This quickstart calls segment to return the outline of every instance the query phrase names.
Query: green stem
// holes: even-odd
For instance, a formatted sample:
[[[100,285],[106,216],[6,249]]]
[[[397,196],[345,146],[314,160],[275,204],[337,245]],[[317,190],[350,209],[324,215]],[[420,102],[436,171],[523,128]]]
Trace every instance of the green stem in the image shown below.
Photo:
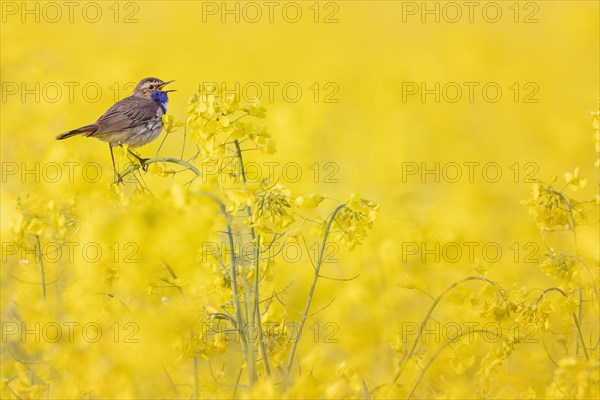
[[[585,344],[580,324],[578,319],[575,313],[571,313],[572,318],[574,322],[576,329],[577,334],[578,332],[578,340],[581,344],[581,348],[584,350],[584,354],[586,358],[586,360],[589,360],[589,356],[588,352],[587,347]]]
[[[232,229],[231,226],[231,219],[229,214],[227,213],[224,205],[222,205],[222,212],[226,215],[227,223],[226,231],[229,243],[230,251],[229,249],[230,257],[230,277],[232,289],[232,298],[236,317],[237,329],[240,335],[243,350],[246,354],[248,347],[244,324],[244,321],[240,305],[237,280],[237,258],[235,254],[235,248]]]
[[[232,229],[231,218],[230,214],[227,212],[225,204],[216,196],[209,192],[201,192],[197,195],[208,197],[217,203],[223,216],[226,218],[226,235],[228,239],[230,260],[230,267],[229,271],[232,290],[232,298],[237,326],[235,327],[239,334],[243,352],[246,354],[247,350],[246,335],[244,327],[244,323],[239,296],[237,280],[237,258],[235,252],[235,248]]]
[[[465,333],[461,333],[454,341],[447,341],[431,358],[426,365],[422,368],[419,376],[414,383],[406,397],[407,400],[411,398],[418,385],[422,380],[423,377],[431,365],[443,351],[449,346],[467,334],[476,333],[487,333],[492,335],[496,337],[501,337],[503,336],[495,332],[490,331],[483,329],[474,329],[473,331],[469,331]]]
[[[240,385],[240,383],[241,377],[243,373],[243,367],[241,367],[234,386],[234,390],[232,396],[232,400],[236,398],[237,390]]]
[[[581,321],[582,317],[583,307],[583,298],[581,285],[578,289],[578,295],[579,299],[578,304],[578,312],[577,317],[578,321]],[[578,339],[575,344],[575,354],[579,356],[579,350],[580,342]],[[583,343],[580,344],[584,345]]]
[[[41,278],[42,296],[43,300],[46,300],[46,283],[45,270],[42,252],[41,251],[41,246],[40,239],[38,235],[35,235],[36,243],[36,253],[39,260]]]
[[[406,362],[413,354],[424,331],[426,325],[435,309],[444,296],[449,292],[459,285],[465,282],[475,280],[484,281],[484,282],[498,286],[498,284],[483,277],[475,276],[470,276],[452,284],[445,289],[434,301],[420,325],[419,330],[411,348],[408,352],[404,353],[398,365],[398,369],[390,385],[390,387],[395,384],[400,377]]]
[[[193,356],[194,376],[194,399],[198,400],[200,398],[199,393],[199,374],[198,361],[197,356]]]
[[[200,176],[201,174],[197,167],[190,163],[184,160],[172,157],[154,157],[146,160],[145,163],[146,165],[159,162],[176,164],[186,168],[192,171],[195,175]],[[121,178],[133,173],[140,168],[140,165],[131,165],[120,174]]]
[[[245,299],[246,314],[250,329],[253,329],[257,326],[255,321],[256,317],[255,306],[258,302],[258,293],[245,280],[247,292]],[[246,357],[246,361],[248,369],[249,384],[252,385],[256,380],[256,362],[255,343],[254,332],[252,338],[247,338]],[[240,164],[240,174],[242,178],[242,183],[244,190],[246,186],[246,179],[245,168],[239,141],[235,140],[236,154]],[[254,269],[254,273],[258,276],[258,257],[252,262],[252,266]],[[251,225],[251,237],[253,242],[258,246],[254,239],[256,239],[254,230]],[[247,215],[251,218],[252,213],[251,208],[247,205]],[[246,273],[243,277],[247,277]]]
[[[246,186],[247,181],[246,177],[245,166],[243,160],[242,152],[240,144],[238,140],[234,140],[234,144],[236,148],[236,157],[238,158],[240,165],[240,174],[242,178],[242,182],[244,187]]]
[[[256,252],[252,261],[252,267],[254,270],[254,285],[251,291],[251,310],[248,314],[248,319],[251,326],[257,328],[259,346],[261,353],[263,362],[267,375],[270,376],[271,374],[268,358],[264,341],[264,333],[262,329],[261,319],[259,305],[260,298],[259,291],[259,279],[260,271],[259,267],[260,261],[260,236],[257,236],[251,220],[253,212],[251,206],[247,206],[246,209],[250,224],[250,233],[252,242],[255,243]],[[239,141],[235,139],[234,144],[236,149],[236,153],[240,166],[240,175],[242,179],[243,188],[245,189],[247,184],[247,179],[241,147]],[[249,375],[252,383],[256,379],[255,363],[256,361],[253,346],[249,346],[247,358],[247,362],[249,367]]]
[[[322,265],[324,255],[328,237],[334,220],[338,213],[347,205],[341,204],[333,211],[327,222],[323,238],[321,244],[316,265],[315,266],[313,278],[308,297],[301,318],[298,332],[298,336],[293,342],[288,358],[286,371],[289,377],[292,368],[293,362],[299,341],[303,331],[304,326],[309,314],[310,308],[315,292],[317,282],[320,276],[320,269]]]
[[[255,258],[256,262],[256,266],[254,278],[254,289],[255,297],[253,305],[253,312],[256,316],[256,323],[258,331],[258,336],[259,346],[263,362],[267,376],[271,376],[271,372],[269,363],[267,355],[266,347],[264,341],[264,333],[262,328],[260,310],[259,304],[260,300],[258,296],[259,290],[259,284],[260,280],[258,267],[260,258],[260,234],[257,238]]]
[[[578,342],[581,344],[581,348],[584,350],[584,354],[587,360],[589,360],[589,355],[583,336],[579,320],[574,312],[570,314],[574,322],[578,338]],[[554,291],[558,292],[564,297],[568,300],[568,294],[561,289],[557,287],[552,287],[543,291],[542,293],[538,298],[535,303],[536,305],[544,298],[547,293]]]
[[[261,323],[260,316],[260,311],[257,307],[257,317],[259,333],[259,343],[261,355],[267,376],[271,377],[271,371],[269,363],[267,351],[265,343],[264,334]]]

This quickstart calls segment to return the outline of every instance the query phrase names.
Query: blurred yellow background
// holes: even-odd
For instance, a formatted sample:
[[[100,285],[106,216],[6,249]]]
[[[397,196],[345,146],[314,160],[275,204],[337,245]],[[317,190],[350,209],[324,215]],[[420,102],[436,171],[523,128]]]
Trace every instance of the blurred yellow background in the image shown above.
[[[406,275],[434,296],[451,283],[467,275],[479,263],[490,264],[493,278],[509,286],[545,287],[552,280],[522,258],[532,248],[540,262],[546,250],[522,200],[529,198],[531,178],[550,181],[558,175],[557,188],[564,186],[563,174],[576,168],[589,184],[575,195],[582,200],[597,194],[598,174],[590,112],[597,110],[599,95],[599,5],[595,1],[475,1],[472,9],[463,2],[342,1],[248,2],[153,1],[72,3],[2,1],[1,71],[2,243],[11,241],[18,196],[61,201],[74,194],[82,197],[80,215],[94,214],[93,204],[111,183],[110,158],[105,143],[80,137],[57,143],[55,135],[93,122],[114,102],[130,94],[134,84],[147,76],[173,80],[168,114],[185,121],[188,97],[204,82],[215,82],[249,100],[260,88],[260,103],[268,109],[265,123],[277,144],[276,174],[290,164],[303,174],[297,182],[286,182],[295,193],[318,193],[343,200],[354,191],[380,203],[379,216],[367,242],[351,252],[339,252],[339,262],[328,271],[335,277],[360,276],[351,282],[319,281],[316,310],[335,298],[335,303],[317,316],[318,321],[337,324],[336,343],[304,341],[299,350],[303,365],[326,389],[316,393],[297,391],[296,396],[346,397],[348,393],[327,385],[339,377],[342,362],[371,388],[391,381],[397,359],[390,345],[407,321],[419,322],[431,302],[427,295],[400,287]],[[122,351],[144,352],[151,362],[137,356],[112,376],[123,391],[105,389],[82,369],[72,388],[61,392],[76,396],[170,397],[168,385],[143,387],[145,380],[165,380],[158,361],[168,349],[159,349],[162,341],[140,328],[146,341]],[[522,345],[498,376],[494,396],[509,398],[531,389],[542,398],[554,374],[542,342]],[[423,384],[422,397],[472,397],[470,372],[458,378],[440,359],[427,374],[433,383]],[[455,262],[406,251],[420,245],[477,242],[472,260],[464,254]],[[312,270],[307,264],[282,267],[281,285],[295,281],[289,301],[300,310]],[[577,253],[597,269],[598,245],[597,219],[581,230]],[[2,307],[6,316],[19,286],[4,269]],[[179,155],[183,138],[181,129],[167,140],[160,154]],[[82,179],[83,165],[92,162],[100,164],[103,174],[97,183]],[[443,320],[474,317],[457,306],[445,306]],[[117,356],[121,350],[114,346],[83,357],[81,362],[94,364],[107,352]],[[494,263],[480,249],[489,242],[501,247],[502,253]],[[170,230],[166,227],[146,234],[148,243],[159,243]],[[145,157],[155,153],[162,138],[139,150]],[[151,327],[152,308],[145,314],[131,315]],[[62,177],[54,181],[47,166],[57,163]],[[197,243],[181,244],[193,260]],[[65,362],[77,363],[77,350],[66,345],[72,352]],[[67,178],[67,162],[75,162],[73,179]],[[97,289],[80,288],[83,298]],[[159,268],[130,273],[140,277]]]

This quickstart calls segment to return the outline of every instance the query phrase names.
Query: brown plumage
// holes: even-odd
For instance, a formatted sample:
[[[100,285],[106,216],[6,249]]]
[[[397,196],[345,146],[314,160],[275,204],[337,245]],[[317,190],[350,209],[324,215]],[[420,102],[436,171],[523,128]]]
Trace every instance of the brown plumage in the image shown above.
[[[58,135],[56,139],[61,140],[80,135],[96,138],[109,144],[114,168],[114,157],[112,151],[113,146],[127,145],[131,148],[142,146],[152,141],[158,137],[163,128],[162,115],[167,112],[168,98],[167,93],[174,90],[162,91],[163,87],[173,81],[165,82],[156,78],[146,78],[138,83],[132,95],[121,100],[108,109],[96,122]],[[130,151],[141,163],[145,168],[145,160]],[[122,181],[114,169],[117,182]]]

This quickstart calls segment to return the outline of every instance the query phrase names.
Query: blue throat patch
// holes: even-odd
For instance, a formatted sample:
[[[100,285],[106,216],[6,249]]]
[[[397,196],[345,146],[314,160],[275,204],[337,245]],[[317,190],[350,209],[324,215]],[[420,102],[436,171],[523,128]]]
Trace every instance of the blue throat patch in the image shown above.
[[[153,100],[159,104],[164,113],[166,113],[168,104],[168,95],[166,92],[158,91],[153,91],[151,94],[152,101]]]

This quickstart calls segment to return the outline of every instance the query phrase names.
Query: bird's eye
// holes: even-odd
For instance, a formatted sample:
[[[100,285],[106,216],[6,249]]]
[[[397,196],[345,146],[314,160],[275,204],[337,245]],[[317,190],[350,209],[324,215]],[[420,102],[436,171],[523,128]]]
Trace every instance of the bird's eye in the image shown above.
[[[149,89],[152,89],[150,90],[154,89],[154,85],[149,85]]]

